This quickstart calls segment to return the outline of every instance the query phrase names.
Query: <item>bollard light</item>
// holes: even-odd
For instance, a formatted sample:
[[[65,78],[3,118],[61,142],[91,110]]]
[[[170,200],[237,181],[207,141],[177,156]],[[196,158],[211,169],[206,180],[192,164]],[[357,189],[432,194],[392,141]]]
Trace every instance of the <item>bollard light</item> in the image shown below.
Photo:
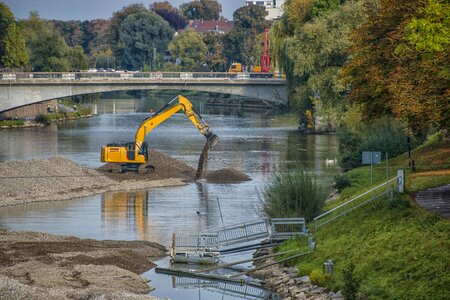
[[[333,273],[333,264],[334,264],[333,260],[329,259],[328,260],[324,262],[324,267],[323,265],[324,272],[325,274],[332,275]]]

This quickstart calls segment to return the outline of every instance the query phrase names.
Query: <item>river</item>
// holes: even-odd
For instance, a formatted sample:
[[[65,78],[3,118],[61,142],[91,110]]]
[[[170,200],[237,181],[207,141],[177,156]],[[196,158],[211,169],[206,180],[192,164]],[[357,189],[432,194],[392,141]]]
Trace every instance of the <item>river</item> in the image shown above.
[[[237,184],[192,183],[185,186],[120,193],[109,193],[64,202],[38,203],[0,209],[0,225],[11,230],[29,230],[97,239],[148,240],[157,242],[167,246],[173,232],[180,233],[189,233],[258,218],[262,188],[265,182],[274,171],[284,166],[302,165],[314,171],[325,184],[329,184],[337,170],[336,166],[327,166],[325,161],[337,157],[337,142],[335,136],[319,135],[301,135],[294,126],[274,126],[274,115],[266,110],[209,107],[201,103],[194,103],[220,141],[209,154],[208,170],[231,167],[248,174],[253,180]],[[100,100],[97,109],[99,114],[92,118],[56,123],[44,128],[17,129],[0,131],[0,161],[19,159],[23,160],[61,155],[87,167],[100,167],[100,147],[110,142],[132,140],[139,124],[148,114],[142,112],[158,108],[160,101],[151,105],[143,99],[123,100]],[[151,148],[164,152],[195,167],[205,139],[183,114],[176,114],[158,127],[148,135],[147,140]],[[178,278],[174,283],[168,276],[148,272],[144,275],[152,280],[151,285],[157,289],[151,295],[176,299],[242,299],[243,295],[230,293],[226,287],[203,283],[201,289],[197,283]],[[262,299],[268,295],[264,295],[248,299]],[[166,259],[158,263],[164,265],[168,263]]]

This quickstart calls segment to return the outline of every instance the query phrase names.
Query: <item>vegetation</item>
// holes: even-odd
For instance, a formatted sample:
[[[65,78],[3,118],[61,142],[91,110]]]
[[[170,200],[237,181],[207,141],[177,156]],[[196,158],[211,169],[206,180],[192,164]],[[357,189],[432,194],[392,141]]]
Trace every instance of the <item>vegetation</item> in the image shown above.
[[[314,235],[317,246],[316,252],[308,256],[291,263],[297,266],[300,275],[311,275],[333,290],[342,290],[348,299],[445,299],[448,292],[448,282],[450,278],[445,261],[448,261],[448,249],[450,245],[450,223],[443,218],[428,212],[418,207],[411,198],[411,194],[420,190],[437,186],[450,182],[450,158],[448,154],[450,142],[436,133],[426,143],[411,152],[411,157],[415,159],[417,168],[415,172],[408,170],[406,177],[406,189],[409,195],[399,195],[395,200],[380,200],[358,209],[339,219],[320,228]],[[354,169],[345,175],[351,180],[351,186],[343,189],[340,199],[327,204],[327,210],[368,189],[370,177],[368,167]],[[307,247],[305,238],[299,238],[286,243],[277,250],[281,251],[296,249],[301,252]],[[317,274],[327,259],[334,259],[334,275],[323,279]],[[400,168],[408,169],[408,152],[388,161],[392,169]],[[374,180],[375,184],[385,181],[385,169],[374,169]]]
[[[207,51],[207,47],[203,41],[202,37],[198,34],[192,29],[187,29],[174,39],[169,45],[169,50],[173,56],[180,60],[180,64],[183,71],[199,71],[206,62],[203,60]]]
[[[83,116],[89,115],[92,113],[90,108],[84,107],[77,107],[77,111],[75,112],[54,113],[44,114],[37,115],[34,120],[39,123],[48,124],[53,121],[69,119],[77,118]]]
[[[28,67],[29,63],[29,58],[26,49],[25,42],[20,29],[14,18],[14,17],[8,6],[0,2],[0,68],[6,67],[7,68],[11,68]]]
[[[192,20],[219,20],[222,10],[221,4],[216,0],[198,0],[182,4],[180,8],[186,18]]]
[[[283,171],[275,172],[266,183],[263,192],[264,199],[263,202],[263,212],[267,215],[273,218],[282,217],[289,217],[302,216],[311,221],[313,217],[319,213],[323,205],[327,195],[323,187],[319,185],[313,176],[304,170],[300,169],[292,171]]]
[[[1,120],[0,123],[0,127],[8,126],[7,127],[21,126],[25,124],[24,120]]]

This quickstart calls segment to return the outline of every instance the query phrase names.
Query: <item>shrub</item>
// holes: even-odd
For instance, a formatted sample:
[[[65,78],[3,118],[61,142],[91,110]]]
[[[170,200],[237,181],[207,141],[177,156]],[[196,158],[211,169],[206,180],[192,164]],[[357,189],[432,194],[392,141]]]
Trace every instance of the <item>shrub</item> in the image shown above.
[[[50,121],[50,117],[49,119],[48,115],[47,115],[40,114],[35,117],[35,121],[39,123],[48,124]]]
[[[351,180],[345,175],[347,174],[340,174],[335,176],[335,188],[340,192],[345,188],[351,186]]]
[[[312,283],[318,285],[322,285],[324,284],[326,280],[326,276],[321,269],[314,269],[309,275],[310,279]]]
[[[2,120],[4,121],[0,121],[0,126],[17,126],[24,125],[24,121],[22,120]]]
[[[343,296],[344,294],[345,299],[350,300],[358,299],[357,298],[357,296],[360,285],[360,279],[359,279],[354,275],[354,271],[355,267],[353,263],[351,263],[348,267],[343,270],[343,274],[344,286],[342,290]]]
[[[323,187],[319,185],[313,176],[302,169],[297,169],[293,171],[287,171],[275,172],[264,185],[263,191],[264,195],[263,212],[267,215],[273,218],[278,217],[295,217],[302,216],[308,221],[312,220],[314,216],[318,215],[322,207],[327,196]]]

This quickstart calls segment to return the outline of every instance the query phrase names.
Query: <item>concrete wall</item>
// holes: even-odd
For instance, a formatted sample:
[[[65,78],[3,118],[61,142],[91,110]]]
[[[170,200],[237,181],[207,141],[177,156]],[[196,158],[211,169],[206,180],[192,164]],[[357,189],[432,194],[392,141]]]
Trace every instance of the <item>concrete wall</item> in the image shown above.
[[[28,117],[33,117],[40,114],[46,114],[48,113],[47,109],[50,107],[53,111],[57,108],[58,100],[50,100],[44,102],[28,105],[14,109],[10,110],[0,114],[0,119],[4,118],[7,119],[24,119]]]

